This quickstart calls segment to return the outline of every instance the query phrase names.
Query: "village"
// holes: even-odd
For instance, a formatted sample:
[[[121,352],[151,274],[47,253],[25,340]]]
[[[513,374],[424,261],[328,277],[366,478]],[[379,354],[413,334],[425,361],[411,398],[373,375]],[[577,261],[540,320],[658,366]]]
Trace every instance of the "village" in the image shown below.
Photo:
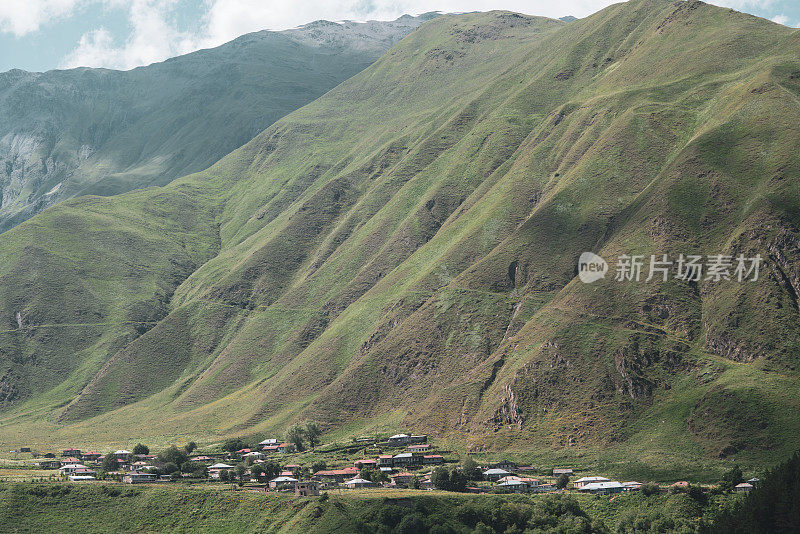
[[[306,446],[296,435],[291,442],[268,438],[250,446],[238,439],[227,441],[220,450],[199,451],[193,442],[182,448],[172,446],[159,454],[151,454],[148,447],[139,444],[130,451],[122,449],[105,453],[69,448],[57,452],[36,452],[27,446],[11,453],[30,454],[32,466],[47,474],[48,481],[83,482],[102,481],[128,484],[199,483],[227,483],[234,489],[291,493],[298,497],[316,496],[331,490],[366,489],[378,491],[382,489],[439,490],[473,493],[538,493],[571,492],[601,496],[632,492],[672,492],[709,491],[684,481],[662,484],[614,480],[591,473],[577,473],[570,467],[535,468],[529,465],[520,465],[508,459],[480,465],[470,457],[463,460],[449,451],[440,450],[428,442],[428,436],[400,433],[384,439],[356,439],[352,444],[316,449],[328,453],[329,459],[323,460],[317,455],[298,455]],[[749,492],[759,483],[757,477],[744,481],[740,475],[730,479],[727,489],[732,492]],[[308,462],[290,460],[299,456],[308,458]],[[309,442],[313,445],[316,439],[311,431]]]

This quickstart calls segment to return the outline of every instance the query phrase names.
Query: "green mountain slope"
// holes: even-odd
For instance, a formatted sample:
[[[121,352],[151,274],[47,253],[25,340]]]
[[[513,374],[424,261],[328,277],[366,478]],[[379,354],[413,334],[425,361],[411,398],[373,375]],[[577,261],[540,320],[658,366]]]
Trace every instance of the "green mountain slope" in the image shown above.
[[[0,237],[0,306],[6,330],[0,336],[3,441],[103,442],[278,432],[292,421],[312,418],[325,423],[332,437],[403,428],[427,432],[473,450],[517,450],[537,458],[613,464],[619,471],[652,473],[671,464],[702,471],[722,457],[758,464],[789,453],[800,434],[797,412],[798,280],[797,98],[800,93],[800,34],[775,23],[698,2],[633,0],[572,23],[500,12],[441,17],[425,24],[364,71],[276,124],[207,170],[162,187],[108,198],[87,197],[61,203]],[[611,258],[624,254],[727,254],[765,257],[757,282],[614,282],[611,277],[588,286],[577,280],[577,259],[586,250]]]
[[[246,142],[277,119],[311,101],[372,63],[394,44],[433,15],[406,16],[392,22],[340,23],[321,21],[283,32],[262,31],[246,35],[219,47],[200,51],[129,71],[84,68],[33,73],[15,70],[0,74],[0,232],[63,200],[85,194],[109,195],[153,185],[164,185],[175,178],[204,169]]]

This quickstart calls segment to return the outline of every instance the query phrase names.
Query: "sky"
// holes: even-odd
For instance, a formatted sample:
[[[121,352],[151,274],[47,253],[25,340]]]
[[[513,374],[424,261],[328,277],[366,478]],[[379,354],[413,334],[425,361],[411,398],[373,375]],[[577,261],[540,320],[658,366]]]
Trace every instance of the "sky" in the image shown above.
[[[414,0],[0,0],[0,72],[14,68],[35,71],[82,66],[130,69],[196,50],[220,45],[243,34],[264,29],[286,29],[320,19],[335,20],[392,20],[404,14],[418,14],[431,11],[458,12],[503,9],[534,15],[557,17],[568,16],[584,17],[618,0]],[[795,0],[711,0],[713,4],[721,5],[763,17],[788,26],[800,27],[800,3]]]

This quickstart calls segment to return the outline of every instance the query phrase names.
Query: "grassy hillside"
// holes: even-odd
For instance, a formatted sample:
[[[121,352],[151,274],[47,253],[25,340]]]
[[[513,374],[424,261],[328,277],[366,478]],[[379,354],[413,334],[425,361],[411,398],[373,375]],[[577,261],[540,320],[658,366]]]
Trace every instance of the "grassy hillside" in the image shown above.
[[[394,44],[434,14],[415,17],[405,16],[393,22],[339,23],[320,21],[283,32],[262,31],[246,35],[219,47],[193,53],[129,71],[83,68],[32,73],[15,70],[0,74],[0,232],[63,200],[85,194],[109,195],[154,185],[163,185],[178,177],[206,168],[286,114],[310,102],[376,60]]]
[[[618,473],[710,472],[729,459],[760,466],[789,454],[800,434],[796,412],[799,272],[797,156],[800,33],[765,20],[698,2],[633,0],[571,23],[501,12],[440,17],[420,27],[367,69],[274,125],[207,170],[154,189],[102,199],[92,197],[66,202],[0,236],[3,320],[7,331],[0,335],[3,443],[104,444],[187,440],[279,433],[295,420],[318,419],[330,432],[328,439],[403,429],[432,433],[458,449],[480,452],[509,451],[536,462],[568,462]],[[577,258],[588,250],[610,259],[623,254],[761,254],[765,261],[757,282],[614,282],[612,276],[588,286],[576,278]],[[123,239],[110,245],[83,235],[85,226]],[[45,231],[61,218],[73,220],[77,230],[59,233]],[[46,279],[57,288],[82,288],[52,299],[43,287]]]
[[[135,487],[107,484],[18,484],[0,484],[0,532],[13,525],[9,532],[175,532],[198,531],[206,532],[335,533],[379,532],[392,533],[555,532],[601,533],[606,532],[632,532],[635,524],[638,532],[695,532],[699,525],[708,524],[720,502],[732,501],[732,496],[711,497],[707,503],[698,503],[686,494],[646,496],[636,494],[619,496],[612,500],[587,496],[527,495],[507,495],[499,496],[456,494],[436,491],[392,490],[350,490],[331,492],[328,499],[291,497],[272,493],[237,491],[222,487],[191,487],[176,484],[157,487],[142,485]]]

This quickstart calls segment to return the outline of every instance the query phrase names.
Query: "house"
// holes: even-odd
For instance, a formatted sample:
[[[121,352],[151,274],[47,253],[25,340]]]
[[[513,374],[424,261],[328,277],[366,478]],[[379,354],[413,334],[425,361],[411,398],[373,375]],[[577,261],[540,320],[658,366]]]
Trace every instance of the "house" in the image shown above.
[[[258,443],[259,446],[276,445],[278,444],[278,440],[276,439],[266,439]]]
[[[279,444],[266,445],[262,447],[262,451],[267,454],[272,453],[285,453],[290,444],[288,443],[281,443]]]
[[[57,469],[61,467],[61,462],[57,460],[42,460],[34,464],[43,469]]]
[[[491,468],[499,469],[503,469],[509,471],[513,471],[517,469],[517,465],[509,460],[506,459],[489,466]]]
[[[739,484],[737,484],[734,488],[734,492],[749,492],[753,489],[753,485],[747,482],[743,482]]]
[[[554,468],[552,472],[553,476],[557,477],[561,475],[573,476],[573,469],[569,468]]]
[[[141,471],[145,469],[151,469],[155,467],[142,459],[131,464],[129,467],[131,471]]]
[[[380,455],[377,460],[379,467],[393,467],[393,456],[391,455]]]
[[[62,451],[62,456],[65,457],[78,457],[82,454],[80,449],[69,448]]]
[[[243,458],[251,458],[255,460],[258,459],[264,459],[265,455],[261,452],[257,451],[252,451],[243,455]]]
[[[353,489],[358,488],[362,488],[375,487],[376,483],[365,479],[359,478],[351,478],[353,479],[346,480],[343,484],[349,488]]]
[[[541,481],[538,479],[524,477],[520,477],[515,475],[508,475],[497,480],[498,486],[518,490],[525,490],[537,487],[537,486],[541,485]]]
[[[354,462],[354,466],[359,469],[368,468],[376,468],[379,463],[375,460],[363,459],[361,460],[357,460]]]
[[[431,445],[427,444],[418,444],[416,445],[409,445],[407,448],[408,451],[417,452],[424,452],[429,450]]]
[[[29,447],[20,447],[19,452],[22,453],[31,453],[31,448]]]
[[[249,448],[245,448],[238,450],[234,453],[240,456],[242,456],[251,452],[253,451]]]
[[[126,460],[131,453],[130,451],[124,450],[118,450],[113,453],[116,458]]]
[[[427,442],[427,435],[422,435],[395,434],[397,435],[392,436],[387,439],[387,443],[391,445],[405,445],[418,443],[419,444],[423,444]]]
[[[640,490],[642,485],[642,483],[634,481],[629,481],[631,482],[624,482],[622,483],[626,490],[627,491],[633,491]]]
[[[88,453],[83,453],[82,456],[83,461],[95,462],[99,460],[99,459],[102,455],[100,453],[96,452],[86,452]]]
[[[300,465],[296,464],[289,464],[285,466],[284,465],[284,470],[289,471],[295,474],[296,475],[300,473],[301,467]]]
[[[62,458],[61,463],[62,465],[71,464],[77,464],[82,463],[80,459],[76,457],[65,457],[67,458]]]
[[[69,475],[68,480],[71,481],[83,481],[96,480],[95,476],[91,475],[76,474],[72,475]]]
[[[314,477],[319,479],[341,483],[346,480],[354,477],[358,475],[359,469],[352,467],[347,467],[347,468],[336,470],[322,470],[314,473]]]
[[[285,470],[280,472],[278,476],[293,477],[295,476],[295,473],[292,471]]]
[[[269,481],[269,487],[275,489],[282,489],[295,486],[294,485],[299,481],[295,478],[286,476],[279,476]]]
[[[95,473],[95,471],[89,468],[79,468],[73,471],[70,476],[89,476],[94,477]]]
[[[520,480],[508,480],[498,484],[497,486],[502,489],[517,492],[525,492],[529,491],[530,487],[524,482]]]
[[[319,482],[311,480],[309,481],[299,481],[295,483],[295,496],[301,497],[315,496],[319,495]]]
[[[397,486],[409,486],[411,483],[415,475],[409,472],[401,472],[391,477],[391,482]]]
[[[755,477],[745,481],[748,483],[754,486],[754,487],[758,485],[760,481],[761,480]]]
[[[622,492],[626,490],[625,486],[619,482],[615,481],[602,481],[598,482],[592,482],[583,484],[579,491],[592,494],[601,495],[613,494]]]
[[[86,466],[78,463],[74,463],[70,464],[66,464],[59,468],[59,471],[63,474],[69,475],[80,469],[88,469]]]
[[[422,464],[423,457],[418,453],[408,452],[404,452],[393,456],[393,465],[397,467],[401,467]]]
[[[207,456],[198,456],[190,458],[190,461],[195,462],[209,462],[215,460],[211,457]]]
[[[131,484],[139,483],[154,482],[158,480],[158,475],[154,473],[143,472],[139,471],[132,471],[125,474],[122,478],[123,482]]]
[[[214,478],[216,479],[220,478],[220,473],[223,471],[227,471],[234,468],[232,466],[227,464],[221,463],[217,463],[208,467],[208,473],[210,478]]]
[[[52,459],[56,457],[56,455],[55,454],[51,452],[48,452],[44,454],[43,455],[44,458]]]
[[[588,477],[583,477],[573,482],[573,487],[576,489],[581,489],[586,485],[592,483],[603,482],[607,482],[610,480],[604,477],[594,476],[590,476]]]
[[[556,488],[555,484],[550,483],[548,484],[541,484],[531,487],[531,491],[539,493],[540,492],[550,492],[555,491],[559,488]]]
[[[443,464],[444,460],[443,456],[439,455],[424,455],[422,464],[427,465],[436,465]]]
[[[494,482],[504,477],[513,474],[501,468],[492,468],[483,472],[484,477],[488,480]]]

